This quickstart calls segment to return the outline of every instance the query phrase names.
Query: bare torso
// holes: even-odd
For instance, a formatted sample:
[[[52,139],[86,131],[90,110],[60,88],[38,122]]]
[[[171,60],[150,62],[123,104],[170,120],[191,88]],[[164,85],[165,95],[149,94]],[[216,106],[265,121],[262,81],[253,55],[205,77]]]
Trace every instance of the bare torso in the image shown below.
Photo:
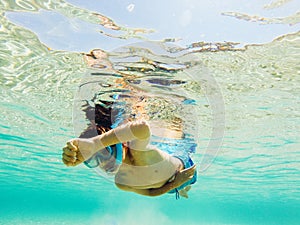
[[[158,188],[164,185],[175,173],[183,168],[183,166],[180,160],[158,149],[153,146],[147,146],[147,151],[142,151],[129,149],[127,152],[126,157],[118,172],[115,177],[115,182],[119,184],[129,186],[133,188],[141,189]]]

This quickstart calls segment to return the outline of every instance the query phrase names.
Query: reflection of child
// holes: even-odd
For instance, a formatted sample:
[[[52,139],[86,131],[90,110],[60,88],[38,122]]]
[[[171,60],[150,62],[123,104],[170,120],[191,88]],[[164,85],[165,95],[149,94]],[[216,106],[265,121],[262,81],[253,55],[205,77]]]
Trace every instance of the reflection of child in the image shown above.
[[[168,122],[163,122],[162,118],[155,118],[156,113],[151,113],[150,110],[160,111],[162,104],[154,101],[162,101],[149,96],[141,90],[129,85],[131,83],[129,78],[125,73],[124,77],[116,78],[116,82],[118,90],[123,89],[130,92],[130,96],[124,95],[122,97],[130,107],[130,113],[124,121],[112,124],[112,122],[121,110],[113,109],[113,102],[105,101],[102,100],[96,104],[94,108],[88,105],[85,109],[87,119],[90,121],[90,125],[78,138],[70,140],[63,149],[63,162],[68,166],[75,166],[82,163],[91,168],[95,167],[101,169],[110,174],[114,174],[115,182],[116,186],[123,190],[130,191],[143,195],[154,196],[160,195],[168,192],[187,197],[187,192],[190,188],[190,184],[196,183],[196,168],[188,153],[184,154],[170,154],[149,144],[151,134],[164,138],[179,139],[183,136],[180,118],[169,118],[170,115],[163,115],[168,118]],[[118,74],[122,74],[127,71],[115,71],[113,66],[109,59],[109,54],[100,49],[96,49],[89,54],[84,55],[88,66],[99,68],[105,68]]]

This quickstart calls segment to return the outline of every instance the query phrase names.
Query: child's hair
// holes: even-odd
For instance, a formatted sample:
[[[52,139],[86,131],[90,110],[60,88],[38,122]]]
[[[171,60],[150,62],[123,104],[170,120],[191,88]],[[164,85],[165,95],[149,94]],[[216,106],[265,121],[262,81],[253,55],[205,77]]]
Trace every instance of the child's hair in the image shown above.
[[[86,118],[89,122],[88,127],[81,133],[79,137],[82,138],[90,138],[99,135],[108,131],[112,129],[111,127],[112,125],[111,117],[112,109],[113,102],[105,101],[100,101],[99,103],[95,104],[95,107],[91,106],[87,101],[83,107],[83,111],[85,112]]]

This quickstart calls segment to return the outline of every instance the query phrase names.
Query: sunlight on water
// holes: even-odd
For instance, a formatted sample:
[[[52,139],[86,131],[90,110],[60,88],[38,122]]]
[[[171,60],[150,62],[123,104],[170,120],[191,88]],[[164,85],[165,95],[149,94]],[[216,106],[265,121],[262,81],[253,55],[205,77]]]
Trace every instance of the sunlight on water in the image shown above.
[[[270,18],[262,17],[254,15],[249,15],[241,13],[233,12],[224,12],[223,15],[235,17],[239,19],[240,19],[253,22],[259,22],[262,24],[285,24],[294,25],[300,22],[300,14],[299,12],[293,15],[287,17],[281,18]]]
[[[103,90],[109,90],[113,93],[120,93],[120,89],[129,91],[133,97],[139,93],[152,98],[147,109],[151,119],[163,118],[171,120],[175,118],[185,120],[185,133],[190,135],[198,145],[196,152],[193,157],[200,165],[211,140],[214,126],[213,104],[204,88],[207,74],[215,80],[225,104],[225,112],[224,134],[223,143],[216,158],[211,166],[200,174],[200,181],[193,186],[191,202],[197,207],[198,203],[211,205],[206,209],[202,208],[204,213],[214,206],[218,209],[223,206],[212,203],[211,199],[217,202],[255,202],[257,208],[261,201],[291,203],[300,201],[299,135],[300,125],[300,77],[299,57],[300,41],[299,32],[282,36],[269,43],[261,45],[250,45],[242,47],[230,42],[218,43],[196,42],[182,48],[167,42],[174,39],[156,43],[159,47],[126,43],[126,47],[107,52],[98,49],[90,53],[82,53],[51,50],[41,42],[36,34],[9,21],[5,15],[5,11],[32,11],[37,12],[41,9],[58,12],[70,18],[76,17],[89,23],[99,24],[100,35],[125,39],[135,38],[144,39],[143,34],[153,31],[143,29],[123,27],[104,15],[76,7],[64,1],[0,1],[0,82],[1,88],[0,143],[2,155],[0,165],[2,186],[6,191],[16,186],[25,190],[51,190],[62,194],[72,192],[68,199],[76,205],[77,193],[88,192],[86,203],[91,208],[99,210],[101,204],[112,207],[108,202],[116,197],[125,202],[127,195],[113,188],[107,183],[98,178],[96,174],[81,167],[73,169],[65,168],[61,162],[61,148],[68,139],[74,137],[72,118],[74,97],[78,94],[78,86],[90,82],[97,85],[86,86],[90,92],[80,98],[91,100],[100,82]],[[163,201],[154,201],[161,210],[160,214],[145,201],[138,198],[130,200],[131,208],[124,212],[120,205],[115,207],[123,213],[125,224],[134,224],[130,216],[139,208],[134,202],[151,207],[146,216],[149,220],[156,215],[166,224],[176,224],[175,220],[166,216],[172,209]],[[292,24],[299,23],[299,13],[290,17],[269,19],[238,13],[224,13],[245,20],[256,21],[264,23],[283,23]],[[94,224],[122,224],[120,217],[114,218],[111,213],[94,212]],[[276,1],[265,6],[269,9],[279,7],[290,1]],[[96,197],[91,204],[89,197],[106,190],[107,196]],[[16,189],[12,196],[22,196],[22,191]],[[37,195],[33,202],[41,205],[39,198],[45,197]],[[75,127],[76,135],[85,125],[79,124],[80,129]],[[103,214],[102,219],[96,218],[97,213]],[[294,215],[295,208],[291,208],[291,219]],[[246,204],[244,209],[255,210]],[[177,203],[182,207],[188,203]],[[91,190],[97,180],[97,187]],[[3,200],[9,202],[4,195]],[[188,211],[187,215],[195,215]],[[12,221],[20,221],[16,217]],[[55,200],[51,204],[55,207]]]
[[[285,4],[286,4],[292,0],[276,0],[278,1],[274,1],[269,4],[265,5],[265,8],[268,9],[272,9],[280,7],[284,5]]]

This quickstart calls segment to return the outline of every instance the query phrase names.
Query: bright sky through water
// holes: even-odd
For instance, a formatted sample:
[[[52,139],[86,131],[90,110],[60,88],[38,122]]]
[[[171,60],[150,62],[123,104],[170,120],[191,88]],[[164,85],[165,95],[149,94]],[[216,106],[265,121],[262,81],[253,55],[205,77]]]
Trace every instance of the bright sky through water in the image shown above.
[[[195,42],[203,41],[208,42],[221,42],[225,41],[238,42],[242,44],[257,43],[264,43],[272,41],[276,37],[289,33],[295,32],[299,30],[299,24],[294,25],[284,24],[262,24],[258,21],[251,21],[241,20],[231,16],[222,15],[222,13],[231,12],[236,12],[253,16],[260,18],[283,18],[296,14],[299,9],[300,0],[273,1],[273,3],[286,2],[279,7],[271,5],[272,1],[260,0],[254,0],[250,1],[246,0],[216,0],[212,1],[204,0],[177,0],[173,1],[169,0],[163,1],[159,0],[145,1],[140,0],[132,1],[123,0],[113,1],[95,1],[69,0],[68,2],[76,6],[100,13],[110,18],[119,25],[127,27],[154,29],[154,33],[143,35],[150,40],[161,40],[167,38],[178,38],[182,40],[178,44],[186,45]],[[71,19],[57,13],[43,10],[38,13],[9,13],[8,17],[16,23],[28,28],[38,34],[41,41],[51,48],[72,51],[82,51],[86,52],[95,48],[101,48],[107,50],[113,49],[124,44],[124,40],[104,36],[99,33],[100,26],[82,21],[78,19]],[[132,39],[129,42],[135,42],[140,40]]]

